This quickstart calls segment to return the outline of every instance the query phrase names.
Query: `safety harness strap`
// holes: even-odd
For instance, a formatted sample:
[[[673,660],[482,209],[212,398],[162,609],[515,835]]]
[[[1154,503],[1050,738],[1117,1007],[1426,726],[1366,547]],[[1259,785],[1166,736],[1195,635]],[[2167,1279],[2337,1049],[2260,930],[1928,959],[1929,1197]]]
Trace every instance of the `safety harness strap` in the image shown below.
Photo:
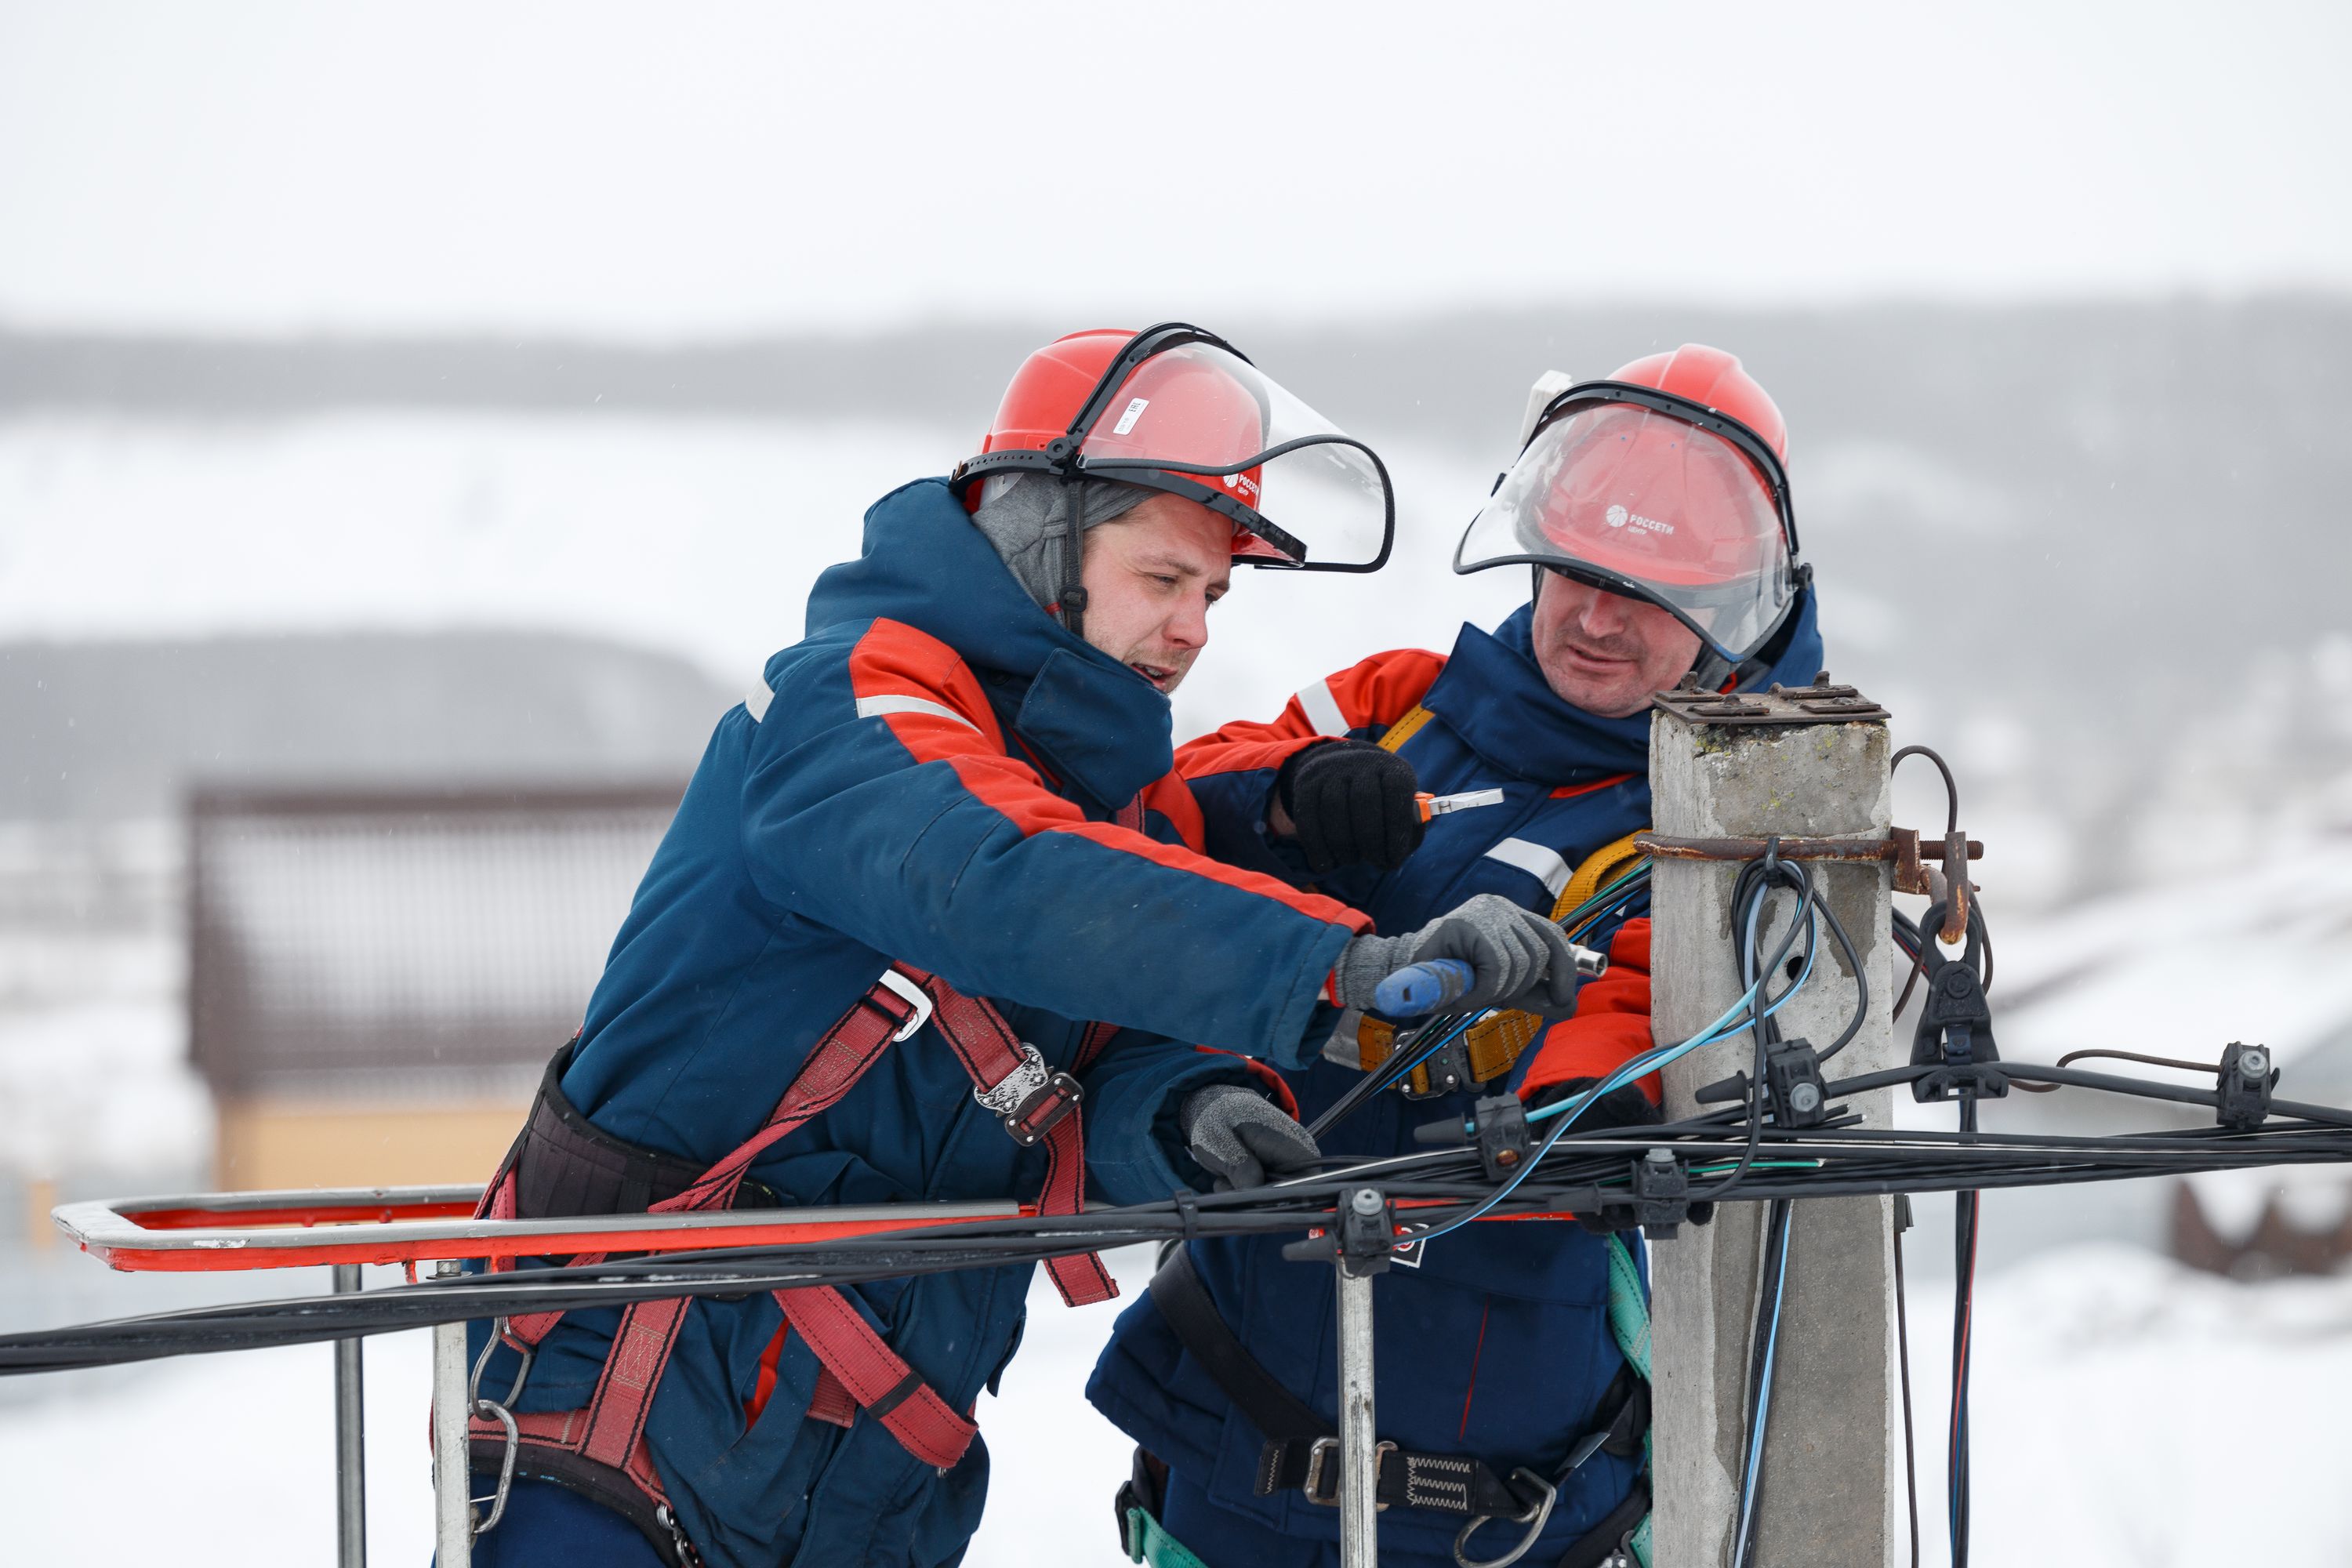
[[[1434,717],[1433,711],[1417,702],[1383,733],[1377,744],[1385,751],[1395,752]]]
[[[1255,1489],[1263,1497],[1295,1486],[1314,1503],[1337,1504],[1339,1470],[1336,1426],[1280,1382],[1249,1353],[1223,1320],[1192,1264],[1189,1247],[1179,1247],[1150,1282],[1150,1298],[1183,1346],[1265,1438]],[[1384,1442],[1379,1446],[1376,1492],[1380,1505],[1429,1509],[1467,1516],[1518,1518],[1538,1500],[1522,1496],[1475,1457],[1415,1453]]]
[[[941,1469],[951,1468],[961,1458],[976,1434],[976,1426],[954,1410],[897,1355],[859,1311],[834,1287],[807,1287],[774,1292],[790,1322],[850,1397],[884,1426],[911,1455]]]
[[[1050,1072],[994,1007],[910,966],[895,963],[818,1041],[760,1130],[679,1191],[645,1205],[646,1212],[672,1213],[724,1208],[735,1204],[750,1168],[769,1147],[842,1100],[887,1047],[928,1023],[936,1026],[972,1080],[976,1099],[997,1113],[1016,1142],[1045,1144],[1040,1215],[1074,1215],[1083,1210],[1085,1173],[1078,1086],[1068,1074]],[[684,1298],[633,1303],[625,1310],[589,1404],[583,1410],[517,1417],[516,1447],[536,1456],[539,1471],[608,1502],[635,1486],[640,1500],[624,1511],[643,1524],[656,1518],[688,1554],[650,1459],[645,1423],[691,1301]],[[977,1433],[974,1425],[931,1389],[838,1289],[811,1287],[774,1292],[789,1329],[799,1331],[822,1367],[807,1415],[845,1427],[861,1407],[913,1455],[944,1470],[959,1462]],[[647,1183],[661,1180],[667,1157],[622,1145],[573,1112],[560,1090],[569,1045],[551,1067],[540,1098],[554,1106],[551,1137],[586,1150],[591,1160],[645,1156]],[[1055,1258],[1046,1266],[1066,1302],[1076,1305],[1114,1298],[1118,1288],[1096,1254]],[[477,1215],[509,1219],[521,1208],[520,1170],[533,1123],[529,1121],[487,1187]],[[514,1317],[502,1331],[525,1351],[536,1346],[564,1316],[557,1311]],[[474,1415],[469,1437],[495,1468],[507,1452],[506,1427],[492,1416]],[[1073,1066],[1083,1073],[1117,1031],[1099,1022],[1086,1026]],[[1140,831],[1144,814],[1139,798],[1117,814],[1119,826]],[[593,1266],[606,1254],[575,1257],[574,1265]]]

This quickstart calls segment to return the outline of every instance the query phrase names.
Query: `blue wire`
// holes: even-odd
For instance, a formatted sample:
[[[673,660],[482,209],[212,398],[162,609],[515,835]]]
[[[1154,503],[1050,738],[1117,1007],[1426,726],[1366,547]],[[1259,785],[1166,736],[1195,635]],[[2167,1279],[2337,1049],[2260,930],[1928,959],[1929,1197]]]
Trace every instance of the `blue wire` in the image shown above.
[[[1819,916],[1817,909],[1811,918],[1805,964],[1792,985],[1748,1023],[1739,1022],[1742,1013],[1752,1010],[1767,977],[1760,976],[1705,1031],[1673,1047],[1656,1047],[1622,1064],[1590,1090],[1528,1114],[1528,1122],[1553,1117],[1561,1118],[1534,1153],[1503,1185],[1470,1211],[1454,1220],[1416,1236],[1409,1245],[1431,1241],[1480,1217],[1503,1202],[1534,1170],[1581,1112],[1610,1092],[1723,1037],[1755,1026],[1779,1010],[1801,991],[1811,976],[1819,937]],[[1751,951],[1753,928],[1761,900],[1750,910]],[[1456,1027],[1456,1034],[1470,1027],[1475,1018]],[[1450,1035],[1431,1049],[1433,1053],[1454,1037]]]
[[[1530,1122],[1556,1115],[1571,1107],[1577,1108],[1693,1050],[1750,1026],[1735,1016],[1744,1008],[1751,1006],[1763,982],[1760,976],[1733,1006],[1700,1035],[1674,1047],[1658,1047],[1621,1066],[1618,1071],[1584,1094],[1528,1113]],[[1814,956],[1818,950],[1819,915],[1816,910],[1811,921],[1805,963],[1795,983],[1766,1007],[1759,1018],[1771,1016],[1803,989],[1812,973]]]
[[[1737,1566],[1745,1563],[1765,1429],[1769,1419],[1776,1357],[1778,1331],[1780,1324],[1789,1246],[1787,1233],[1790,1212],[1784,1209],[1780,1219],[1780,1253],[1773,1300],[1759,1388],[1758,1407],[1754,1424],[1748,1436],[1748,1454],[1744,1471],[1738,1535],[1730,1562]]]
[[[1557,1114],[1561,1119],[1535,1152],[1501,1187],[1464,1215],[1414,1237],[1414,1242],[1428,1242],[1482,1216],[1506,1199],[1533,1171],[1581,1112],[1603,1095],[1653,1069],[1651,1058],[1661,1066],[1709,1042],[1757,1000],[1757,986],[1752,986],[1706,1032],[1675,1047],[1657,1048],[1626,1063],[1606,1078],[1595,1089],[1529,1115],[1529,1121]],[[1803,977],[1780,1000],[1784,1002],[1801,986]]]

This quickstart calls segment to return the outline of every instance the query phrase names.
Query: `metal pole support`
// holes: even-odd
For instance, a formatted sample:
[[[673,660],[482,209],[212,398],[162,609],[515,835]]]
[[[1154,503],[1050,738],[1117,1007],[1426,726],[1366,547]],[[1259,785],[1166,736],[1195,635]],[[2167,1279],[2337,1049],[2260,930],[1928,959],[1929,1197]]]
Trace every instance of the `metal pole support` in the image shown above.
[[[436,1552],[435,1568],[469,1568],[473,1529],[467,1441],[469,1403],[466,1323],[436,1324],[433,1330],[433,1433]],[[458,1262],[444,1260],[435,1266],[436,1278],[451,1278],[462,1272]]]
[[[1337,1277],[1339,1342],[1339,1438],[1342,1469],[1339,1494],[1342,1568],[1370,1568],[1376,1561],[1377,1445],[1372,1362],[1372,1280],[1370,1275],[1354,1273],[1341,1261]]]
[[[365,1568],[365,1493],[363,1423],[362,1340],[356,1336],[333,1342],[337,1482],[338,1568]],[[363,1288],[361,1265],[332,1265],[332,1289],[337,1294],[356,1293]]]
[[[1379,1446],[1375,1423],[1372,1276],[1387,1269],[1395,1249],[1396,1227],[1393,1210],[1380,1189],[1367,1186],[1342,1192],[1328,1233],[1286,1245],[1282,1256],[1297,1261],[1328,1261],[1335,1266],[1339,1350],[1338,1504],[1340,1515],[1341,1568],[1374,1568],[1377,1553],[1376,1531]]]
[[[1378,1439],[1375,1420],[1373,1276],[1387,1269],[1393,1247],[1393,1216],[1381,1191],[1363,1186],[1344,1194],[1334,1250],[1339,1342],[1339,1430],[1342,1469],[1339,1494],[1342,1568],[1373,1568],[1377,1561]]]

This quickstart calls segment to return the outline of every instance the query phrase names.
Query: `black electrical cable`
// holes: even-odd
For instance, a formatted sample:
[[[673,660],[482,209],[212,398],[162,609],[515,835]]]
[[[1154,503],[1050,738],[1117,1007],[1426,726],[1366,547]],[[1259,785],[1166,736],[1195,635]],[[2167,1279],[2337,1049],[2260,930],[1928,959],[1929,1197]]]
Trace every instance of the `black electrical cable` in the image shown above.
[[[1956,1195],[1952,1409],[1948,1462],[1948,1481],[1952,1568],[1967,1568],[1970,1533],[1970,1486],[1969,1407],[1971,1363],[1973,1285],[1978,1247],[1979,1191],[1969,1189]],[[1959,1123],[1964,1133],[1976,1131],[1976,1104],[1973,1095],[1963,1096]]]
[[[1903,1405],[1905,1453],[1905,1474],[1908,1510],[1911,1568],[1920,1568],[1920,1536],[1912,1394],[1907,1339],[1907,1318],[1903,1237],[1911,1226],[1911,1210],[1907,1194],[1893,1194],[1893,1258],[1895,1310],[1897,1318],[1899,1374]]]
[[[1948,795],[1948,815],[1947,837],[1958,831],[1958,792],[1952,770],[1937,752],[1927,746],[1915,744],[1903,747],[1894,753],[1889,762],[1890,779],[1902,762],[1912,756],[1922,756],[1930,761],[1941,774]]]
[[[1096,1248],[1196,1235],[1292,1234],[1325,1224],[1353,1168],[1381,1168],[1382,1184],[1419,1224],[1444,1225],[1491,1205],[1496,1215],[1591,1214],[1624,1196],[1631,1163],[1646,1147],[1673,1146],[1696,1163],[1735,1163],[1757,1136],[1764,1152],[1743,1180],[1741,1196],[1764,1201],[1853,1194],[1996,1189],[2294,1163],[2352,1163],[2352,1132],[2324,1122],[2273,1122],[2252,1131],[2224,1128],[2090,1137],[1932,1133],[1856,1127],[1755,1131],[1726,1120],[1738,1110],[1661,1127],[1587,1130],[1552,1143],[1551,1157],[1504,1202],[1482,1174],[1475,1151],[1460,1148],[1361,1163],[1276,1187],[1201,1195],[1181,1211],[1171,1200],[1072,1216],[1004,1218],[826,1244],[728,1248],[611,1260],[585,1268],[526,1268],[346,1296],[264,1302],[0,1337],[0,1374],[351,1337],[431,1324],[683,1296],[738,1294],[816,1283],[842,1284],[960,1268],[1007,1267]],[[1859,1091],[1867,1076],[1832,1087],[1833,1093]]]
[[[1733,921],[1737,942],[1736,975],[1743,994],[1753,989],[1752,1075],[1748,1096],[1748,1139],[1736,1167],[1714,1186],[1690,1194],[1691,1202],[1717,1202],[1738,1188],[1751,1168],[1761,1142],[1769,1043],[1778,1042],[1778,1029],[1768,1011],[1767,983],[1789,953],[1800,931],[1808,931],[1815,897],[1811,879],[1800,864],[1783,861],[1769,848],[1763,858],[1747,862],[1734,883]],[[1769,960],[1759,963],[1749,940],[1762,915],[1756,903],[1769,893],[1770,885],[1783,876],[1792,879],[1788,884],[1801,895],[1789,926]]]
[[[1837,916],[1830,900],[1825,898],[1819,901],[1820,910],[1847,961],[1856,993],[1854,1009],[1846,1025],[1830,1045],[1820,1052],[1818,1059],[1825,1063],[1846,1047],[1859,1032],[1866,1019],[1869,1005],[1868,977],[1856,949]]]

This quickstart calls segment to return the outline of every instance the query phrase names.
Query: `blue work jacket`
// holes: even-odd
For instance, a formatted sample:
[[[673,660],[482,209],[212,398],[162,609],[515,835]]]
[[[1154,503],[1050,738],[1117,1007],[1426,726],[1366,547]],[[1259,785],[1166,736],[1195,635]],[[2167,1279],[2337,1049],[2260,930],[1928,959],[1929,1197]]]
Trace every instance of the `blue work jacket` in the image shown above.
[[[894,490],[867,512],[862,556],[826,571],[811,595],[804,638],[771,658],[751,699],[724,714],[610,952],[563,1089],[604,1131],[679,1156],[714,1163],[760,1128],[818,1039],[898,959],[994,1002],[1053,1067],[1069,1066],[1089,1019],[1122,1026],[1081,1078],[1087,1169],[1097,1199],[1133,1204],[1207,1182],[1173,1133],[1176,1102],[1204,1082],[1248,1080],[1237,1057],[1197,1049],[1195,1042],[1296,1064],[1339,950],[1366,921],[1337,901],[1204,858],[1195,798],[1173,773],[1168,700],[1141,677],[1068,632],[1028,599],[940,479]],[[646,1426],[654,1463],[690,1538],[713,1568],[787,1563],[931,1565],[956,1561],[981,1516],[988,1463],[979,1442],[943,1477],[862,1412],[849,1429],[805,1418],[819,1363],[766,1295],[692,1306]],[[793,1205],[851,1205],[1034,1196],[1043,1149],[1022,1149],[973,1099],[971,1079],[932,1026],[887,1051],[839,1104],[765,1152],[749,1173]],[[857,1285],[845,1293],[950,1405],[967,1412],[1016,1349],[1031,1267],[1024,1265]],[[618,1312],[570,1316],[539,1349],[519,1408],[567,1411],[588,1402]],[[1140,797],[1143,831],[1114,826],[1117,810]],[[483,1385],[502,1388],[512,1366],[502,1350]]]
[[[1434,817],[1419,851],[1393,872],[1346,867],[1314,884],[1370,913],[1383,934],[1411,931],[1478,893],[1497,893],[1548,914],[1585,859],[1649,824],[1648,712],[1611,720],[1573,708],[1553,694],[1533,656],[1528,606],[1490,634],[1465,625],[1449,658],[1417,649],[1379,655],[1298,693],[1274,723],[1234,723],[1183,748],[1179,763],[1205,810],[1211,847],[1225,858],[1307,879],[1292,848],[1267,838],[1264,824],[1276,771],[1292,752],[1328,735],[1376,742],[1419,706],[1430,714],[1398,749],[1433,794],[1500,788],[1504,803]],[[1414,1451],[1476,1456],[1503,1478],[1522,1465],[1549,1478],[1584,1432],[1623,1362],[1606,1322],[1610,1277],[1602,1241],[1567,1223],[1472,1225],[1430,1244],[1419,1268],[1394,1267],[1375,1279],[1377,1423],[1381,1436]],[[1208,1497],[1211,1507],[1170,1527],[1213,1568],[1266,1560],[1338,1540],[1337,1510],[1289,1491],[1259,1498],[1254,1487],[1264,1436],[1233,1407],[1146,1300],[1124,1311],[1087,1386],[1093,1404]],[[1227,1322],[1260,1363],[1327,1417],[1337,1410],[1336,1302],[1329,1265],[1283,1260],[1280,1237],[1195,1242],[1193,1264]],[[1515,1086],[1542,1055],[1578,1058],[1553,1079],[1605,1071],[1648,1044],[1645,903],[1587,938],[1639,962],[1580,994],[1579,1014],[1517,1061]],[[1376,1098],[1321,1140],[1326,1153],[1381,1156],[1413,1152],[1416,1126],[1468,1114],[1471,1091],[1413,1101],[1392,1090]],[[1597,1453],[1566,1485],[1528,1563],[1550,1562],[1622,1500],[1637,1472],[1633,1462]],[[1459,1515],[1392,1508],[1381,1520],[1381,1561],[1449,1563]],[[1748,685],[1810,682],[1822,655],[1810,592],[1770,667]],[[1359,1065],[1323,1058],[1286,1075],[1309,1121],[1360,1079]],[[1496,1522],[1473,1541],[1472,1556],[1494,1556],[1519,1539],[1508,1522]],[[1639,988],[1630,1017],[1622,993]]]

